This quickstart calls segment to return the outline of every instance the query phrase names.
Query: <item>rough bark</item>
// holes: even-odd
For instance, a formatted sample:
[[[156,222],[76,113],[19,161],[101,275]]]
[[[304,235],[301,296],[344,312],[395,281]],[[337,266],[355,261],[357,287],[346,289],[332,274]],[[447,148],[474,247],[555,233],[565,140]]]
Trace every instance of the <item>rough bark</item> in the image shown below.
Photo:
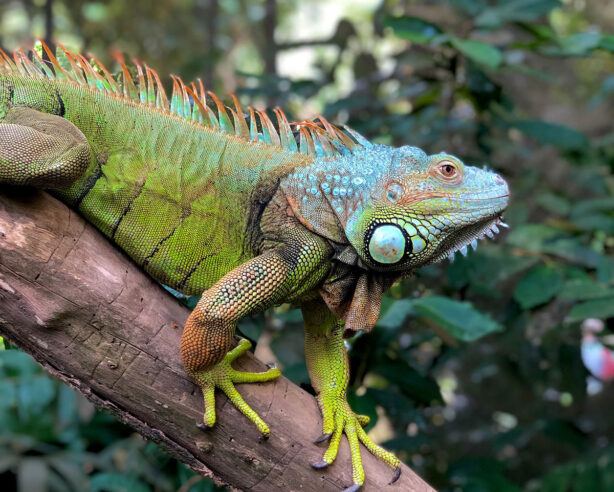
[[[345,439],[336,462],[326,471],[314,471],[309,464],[321,460],[324,448],[312,443],[321,433],[321,417],[313,397],[283,377],[273,383],[240,386],[240,392],[271,427],[271,439],[261,443],[256,427],[238,412],[222,395],[218,395],[218,421],[213,431],[203,432],[194,425],[201,420],[203,405],[200,393],[182,370],[179,354],[181,328],[189,312],[77,214],[45,193],[21,189],[0,188],[0,334],[30,354],[49,371],[149,439],[159,444],[195,471],[236,489],[268,492],[276,490],[337,491],[351,484],[351,468],[347,443]],[[425,491],[433,490],[405,465],[400,481],[387,487],[393,471],[363,449],[367,480],[364,490]],[[237,367],[246,370],[266,370],[265,366],[250,354],[237,361]]]

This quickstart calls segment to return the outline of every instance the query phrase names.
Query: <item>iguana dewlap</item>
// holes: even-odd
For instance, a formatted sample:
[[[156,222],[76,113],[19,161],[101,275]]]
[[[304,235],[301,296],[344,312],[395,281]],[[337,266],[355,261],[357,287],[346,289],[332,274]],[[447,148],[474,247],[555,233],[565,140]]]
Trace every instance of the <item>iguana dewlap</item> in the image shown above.
[[[343,333],[371,329],[377,320],[383,291],[399,278],[425,265],[447,257],[497,230],[509,196],[507,182],[493,172],[464,165],[459,159],[444,153],[428,156],[419,148],[373,145],[350,129],[340,130],[322,118],[290,126],[282,111],[275,110],[276,124],[263,112],[250,109],[246,117],[233,95],[234,108],[227,108],[210,92],[213,107],[209,107],[202,84],[188,86],[176,77],[170,102],[154,70],[138,65],[135,83],[122,61],[122,74],[115,79],[99,62],[61,49],[55,54],[39,44],[29,58],[20,50],[11,58],[0,50],[0,183],[44,187],[80,212],[158,281],[186,294],[203,294],[184,328],[180,352],[187,372],[202,389],[205,405],[204,426],[215,424],[215,388],[219,388],[268,437],[270,429],[239,395],[233,384],[268,381],[280,375],[276,368],[259,374],[236,372],[230,363],[250,347],[245,339],[231,350],[236,324],[241,317],[287,302],[301,305],[305,322],[306,362],[323,416],[323,439],[331,442],[317,468],[333,463],[343,432],[350,442],[354,484],[347,490],[357,490],[364,481],[359,442],[400,473],[399,459],[372,442],[363,430],[369,417],[354,414],[346,399],[349,370]]]

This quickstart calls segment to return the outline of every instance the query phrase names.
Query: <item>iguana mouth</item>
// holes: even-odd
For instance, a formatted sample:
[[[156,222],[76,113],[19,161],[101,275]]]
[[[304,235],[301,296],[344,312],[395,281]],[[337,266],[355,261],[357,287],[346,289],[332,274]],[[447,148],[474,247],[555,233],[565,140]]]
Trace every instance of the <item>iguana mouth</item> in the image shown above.
[[[495,235],[500,233],[500,227],[505,228],[509,228],[508,224],[504,222],[502,214],[495,216],[465,227],[454,236],[452,245],[444,248],[440,253],[436,255],[433,262],[440,261],[447,257],[450,261],[454,261],[455,253],[460,251],[463,256],[467,256],[468,246],[471,246],[474,250],[477,249],[478,240],[483,240],[487,237],[494,240]]]

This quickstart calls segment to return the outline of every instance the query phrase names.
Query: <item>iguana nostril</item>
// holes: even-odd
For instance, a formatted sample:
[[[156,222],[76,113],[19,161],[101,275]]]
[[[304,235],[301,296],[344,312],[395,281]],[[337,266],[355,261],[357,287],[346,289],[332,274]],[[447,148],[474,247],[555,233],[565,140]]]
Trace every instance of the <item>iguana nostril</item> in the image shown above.
[[[498,174],[496,174],[493,176],[493,180],[495,184],[499,185],[503,185],[505,184],[505,180]]]

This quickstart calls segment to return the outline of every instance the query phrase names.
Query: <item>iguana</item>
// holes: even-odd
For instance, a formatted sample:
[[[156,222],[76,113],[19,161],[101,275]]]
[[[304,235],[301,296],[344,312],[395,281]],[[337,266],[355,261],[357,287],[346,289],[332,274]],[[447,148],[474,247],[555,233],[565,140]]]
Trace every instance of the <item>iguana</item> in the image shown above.
[[[259,374],[233,370],[231,363],[251,347],[247,339],[231,348],[238,319],[285,302],[301,306],[305,323],[305,350],[307,366],[323,417],[322,441],[331,440],[321,462],[311,465],[319,469],[333,463],[343,433],[349,439],[354,484],[345,490],[356,491],[364,482],[359,443],[394,468],[393,481],[400,475],[400,460],[370,440],[363,429],[369,417],[355,414],[346,400],[349,372],[345,338],[359,331],[370,332],[378,319],[382,293],[396,281],[424,265],[437,262],[498,231],[510,194],[504,178],[489,170],[466,166],[457,158],[444,152],[429,156],[417,147],[374,145],[350,128],[340,129],[321,117],[291,125],[282,111],[275,108],[276,125],[265,112],[250,107],[246,115],[233,94],[233,107],[226,107],[200,83],[185,84],[175,76],[170,102],[156,72],[137,62],[133,78],[123,59],[119,58],[120,73],[115,77],[96,59],[37,43],[29,55],[20,49],[11,57],[0,51],[0,183],[45,188],[78,211],[160,283],[186,294],[203,294],[184,327],[180,350],[186,371],[201,389],[204,399],[203,427],[210,428],[215,424],[215,389],[220,388],[237,408],[268,438],[270,428],[245,402],[233,385],[273,380],[281,374],[276,367]]]

